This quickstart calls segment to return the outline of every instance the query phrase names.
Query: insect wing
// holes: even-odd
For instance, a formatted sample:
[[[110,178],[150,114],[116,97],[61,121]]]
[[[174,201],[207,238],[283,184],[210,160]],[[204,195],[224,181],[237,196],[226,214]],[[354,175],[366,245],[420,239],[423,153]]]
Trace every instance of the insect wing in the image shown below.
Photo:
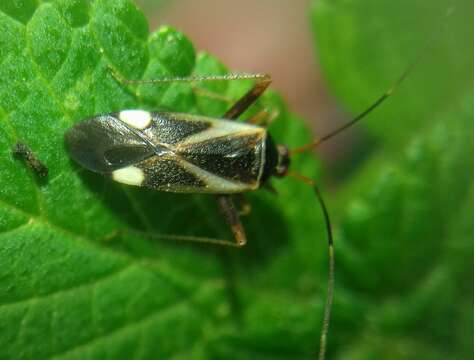
[[[94,117],[79,123],[66,133],[65,139],[68,150],[74,160],[89,170],[109,175],[116,181],[127,184],[152,188],[157,190],[177,192],[235,193],[256,189],[260,184],[264,162],[266,131],[257,126],[226,120],[186,114],[163,112],[149,112],[141,110],[126,110],[121,112]]]
[[[254,190],[259,186],[264,163],[266,131],[260,127],[239,122],[180,113],[153,113],[153,124],[142,132],[156,145],[156,155],[136,165],[146,174],[141,185],[164,191],[183,192],[230,193]],[[160,146],[164,146],[165,150],[159,152]]]
[[[77,162],[86,168],[93,171],[101,173],[109,173],[114,171],[137,163],[153,155],[155,151],[153,147],[150,143],[146,142],[139,132],[132,129],[125,123],[119,120],[117,115],[111,114],[91,118],[77,124],[66,133],[65,138],[66,145],[71,157]]]

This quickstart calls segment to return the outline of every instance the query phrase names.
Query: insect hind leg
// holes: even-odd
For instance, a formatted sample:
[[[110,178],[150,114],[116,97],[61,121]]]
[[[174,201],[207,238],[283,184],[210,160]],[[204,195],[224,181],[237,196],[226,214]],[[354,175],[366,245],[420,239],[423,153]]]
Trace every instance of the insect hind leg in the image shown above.
[[[157,84],[164,83],[185,82],[190,83],[194,82],[213,81],[223,81],[246,80],[258,80],[258,84],[262,81],[268,81],[265,79],[270,79],[270,76],[266,74],[254,73],[233,73],[221,75],[202,75],[180,76],[166,76],[153,79],[126,79],[109,65],[108,68],[113,77],[119,82],[126,85],[141,84]]]
[[[233,73],[222,75],[204,75],[182,76],[184,77],[176,76],[164,77],[153,79],[127,79],[122,76],[110,66],[108,66],[110,72],[115,79],[120,83],[125,85],[142,84],[153,84],[181,82],[186,82],[190,83],[194,82],[213,81],[257,80],[255,85],[232,106],[223,116],[225,119],[236,119],[243,113],[256,101],[272,82],[271,76],[267,74],[257,73]]]
[[[168,240],[179,242],[187,242],[205,244],[233,247],[240,247],[244,245],[234,241],[227,240],[211,238],[194,236],[174,235],[166,234],[155,234],[151,235],[147,233],[143,234],[148,237],[159,239]]]
[[[231,195],[217,195],[216,197],[219,209],[221,213],[224,217],[232,232],[234,237],[234,241],[206,237],[152,233],[128,229],[117,230],[106,236],[104,240],[108,241],[122,234],[131,234],[140,235],[146,238],[168,240],[179,242],[186,242],[206,244],[235,247],[239,248],[245,245],[247,241],[244,229],[239,217],[239,214],[230,196]]]
[[[206,244],[222,246],[233,247],[240,247],[244,245],[236,241],[206,237],[168,234],[152,233],[143,231],[128,229],[120,229],[122,230],[117,230],[106,236],[102,240],[109,242],[121,235],[128,234],[130,235],[143,236],[144,238],[162,240],[168,240],[176,242],[187,242],[201,244]]]

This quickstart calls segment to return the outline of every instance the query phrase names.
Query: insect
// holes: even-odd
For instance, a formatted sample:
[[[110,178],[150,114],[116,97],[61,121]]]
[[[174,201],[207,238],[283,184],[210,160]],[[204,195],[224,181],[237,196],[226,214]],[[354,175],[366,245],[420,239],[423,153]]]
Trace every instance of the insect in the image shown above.
[[[76,124],[65,135],[65,141],[68,152],[74,160],[87,169],[109,176],[114,180],[125,184],[146,187],[162,191],[186,193],[208,193],[216,196],[218,206],[233,234],[235,241],[220,240],[207,238],[170,236],[171,238],[240,247],[248,241],[232,196],[255,190],[265,185],[270,178],[291,175],[300,179],[312,187],[321,206],[326,225],[329,250],[329,271],[327,296],[320,342],[320,359],[324,359],[334,290],[334,255],[332,231],[328,210],[315,181],[290,171],[290,158],[295,154],[309,152],[325,141],[358,122],[386,100],[412,69],[414,63],[402,75],[391,88],[375,101],[369,108],[341,127],[320,138],[298,148],[289,150],[285,145],[278,145],[264,127],[254,124],[262,115],[258,115],[244,122],[234,121],[255,102],[271,83],[271,76],[263,74],[233,74],[218,76],[202,76],[145,80],[126,80],[114,75],[121,83],[158,83],[180,81],[208,81],[250,79],[256,80],[256,84],[219,118],[213,118],[173,112],[150,112],[138,109],[128,110],[92,117]]]
[[[12,148],[12,152],[15,157],[23,159],[25,161],[29,168],[33,170],[37,177],[42,179],[46,178],[48,174],[48,170],[47,166],[40,161],[32,151],[24,142],[18,141]]]

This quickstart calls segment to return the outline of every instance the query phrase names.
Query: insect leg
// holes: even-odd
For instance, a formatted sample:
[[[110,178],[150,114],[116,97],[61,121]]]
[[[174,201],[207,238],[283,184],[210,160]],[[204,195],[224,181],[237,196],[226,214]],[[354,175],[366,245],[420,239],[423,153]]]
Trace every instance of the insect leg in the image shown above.
[[[110,241],[122,234],[133,234],[152,239],[172,240],[173,241],[199,243],[235,247],[241,247],[245,245],[247,241],[244,229],[240,221],[239,215],[234,205],[230,195],[217,195],[216,197],[219,209],[229,225],[234,236],[234,241],[196,236],[164,234],[144,232],[128,229],[117,230],[103,238],[104,241]]]
[[[272,80],[269,75],[262,75],[258,80],[256,84],[231,107],[223,116],[224,118],[229,119],[236,119],[250,107],[261,95],[268,87],[271,84]]]
[[[227,223],[231,229],[234,236],[235,242],[235,247],[240,247],[245,245],[247,241],[244,229],[240,220],[239,215],[231,198],[229,195],[217,195],[216,197],[219,208]]]
[[[318,186],[315,181],[300,174],[295,172],[289,172],[288,175],[296,178],[313,188],[316,198],[320,205],[322,211],[327,233],[328,249],[328,277],[326,301],[324,308],[323,320],[320,338],[319,356],[318,357],[319,360],[324,360],[326,355],[327,345],[327,340],[329,329],[332,307],[334,296],[335,272],[335,263],[334,244],[332,227],[329,212]]]
[[[203,244],[219,245],[220,246],[238,247],[242,246],[235,241],[197,236],[179,235],[168,234],[152,233],[142,231],[127,229],[121,229],[109,234],[102,238],[103,242],[108,242],[113,240],[121,235],[127,234],[141,236],[151,239],[169,240],[177,242],[187,242]]]
[[[110,72],[115,79],[120,83],[128,85],[129,84],[157,84],[162,83],[185,82],[190,83],[194,82],[211,81],[225,81],[240,80],[251,79],[258,80],[258,83],[266,81],[271,80],[269,75],[256,73],[255,74],[249,73],[231,73],[223,75],[202,75],[180,76],[166,76],[155,79],[126,79],[116,71],[110,66],[108,66]]]
[[[248,109],[249,106],[254,103],[272,82],[270,75],[264,74],[234,73],[223,75],[212,75],[176,77],[164,77],[156,79],[146,79],[134,80],[126,79],[123,77],[110,66],[108,67],[113,77],[119,82],[123,84],[157,84],[162,83],[185,82],[219,81],[226,81],[252,79],[257,80],[256,85],[243,96],[224,114],[224,118],[229,119],[235,119]]]

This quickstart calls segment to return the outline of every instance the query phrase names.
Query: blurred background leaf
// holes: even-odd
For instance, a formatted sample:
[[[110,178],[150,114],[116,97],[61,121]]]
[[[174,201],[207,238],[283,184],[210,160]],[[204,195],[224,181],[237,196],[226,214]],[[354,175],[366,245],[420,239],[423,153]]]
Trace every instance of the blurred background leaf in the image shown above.
[[[472,227],[473,153],[474,86],[470,70],[474,60],[472,47],[467,46],[473,34],[469,18],[474,10],[473,2],[465,1],[370,1],[322,1],[313,2],[312,21],[320,62],[329,87],[352,116],[362,111],[388,88],[411,62],[421,54],[419,65],[388,102],[373,113],[360,125],[372,140],[371,156],[359,163],[357,172],[338,193],[332,206],[343,213],[338,242],[340,292],[334,314],[332,343],[339,359],[457,359],[470,357],[472,347],[465,336],[474,332],[471,315],[473,294],[469,284],[473,261]],[[355,304],[359,304],[364,311],[354,312]]]
[[[168,4],[172,2],[171,0],[137,0],[136,3],[144,13],[159,11],[164,9]]]

